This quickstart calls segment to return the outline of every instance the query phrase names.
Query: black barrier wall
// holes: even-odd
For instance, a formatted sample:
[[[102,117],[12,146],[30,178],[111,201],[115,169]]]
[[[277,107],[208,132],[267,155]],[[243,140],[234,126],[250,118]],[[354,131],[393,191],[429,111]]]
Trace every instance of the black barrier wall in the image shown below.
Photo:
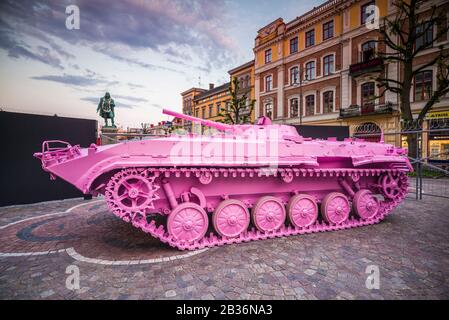
[[[299,134],[307,138],[322,139],[326,139],[329,137],[334,137],[338,139],[336,140],[342,141],[349,136],[349,126],[328,126],[314,125],[316,126],[310,125],[295,125],[296,128]]]
[[[96,141],[97,120],[91,120],[38,115],[7,112],[1,111],[0,116],[0,136],[2,142],[0,148],[0,206],[31,203],[53,200],[81,197],[82,193],[71,185],[60,179],[51,182],[48,174],[42,170],[40,160],[33,157],[33,153],[41,151],[43,140],[62,140],[74,145],[78,144],[85,148]]]

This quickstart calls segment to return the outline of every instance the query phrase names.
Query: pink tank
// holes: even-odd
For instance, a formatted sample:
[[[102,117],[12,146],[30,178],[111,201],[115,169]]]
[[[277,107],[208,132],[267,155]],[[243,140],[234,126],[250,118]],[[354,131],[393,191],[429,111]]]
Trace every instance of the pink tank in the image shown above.
[[[228,125],[204,120],[165,110],[164,113],[205,125],[213,130],[202,135],[178,134],[138,141],[130,141],[111,145],[82,148],[60,141],[45,141],[41,152],[33,155],[41,160],[43,169],[49,172],[52,178],[58,177],[74,185],[85,194],[103,195],[112,213],[163,242],[179,249],[195,249],[276,237],[343,229],[378,223],[406,197],[408,184],[407,172],[413,171],[404,150],[388,144],[368,142],[358,139],[338,141],[334,138],[323,140],[305,138],[299,135],[294,127],[285,125],[273,125],[268,118],[260,118],[257,125]],[[54,144],[64,144],[60,148]]]

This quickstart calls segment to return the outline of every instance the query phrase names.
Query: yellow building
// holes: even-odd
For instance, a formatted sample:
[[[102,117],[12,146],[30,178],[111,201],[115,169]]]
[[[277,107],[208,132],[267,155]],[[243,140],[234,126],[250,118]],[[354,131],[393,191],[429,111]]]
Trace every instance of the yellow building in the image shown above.
[[[403,71],[396,62],[383,63],[377,56],[377,52],[385,52],[389,50],[381,40],[379,32],[369,24],[369,9],[373,4],[377,8],[380,20],[394,17],[397,13],[392,0],[329,0],[289,22],[285,22],[279,18],[258,30],[253,50],[255,59],[229,71],[230,79],[237,77],[249,96],[256,101],[254,112],[251,116],[252,121],[261,116],[268,116],[276,123],[282,123],[294,125],[329,125],[349,126],[351,135],[364,133],[365,129],[388,132],[400,131],[401,126],[401,118],[398,95],[389,91],[382,95],[375,79],[383,73],[390,79],[401,81]],[[219,105],[229,103],[230,98],[227,84],[210,90],[185,91],[194,96],[194,102],[190,112],[195,116],[216,121],[222,120],[218,115]],[[435,90],[437,85],[437,66],[429,66],[413,84],[411,99],[411,109],[416,118],[428,99],[426,92],[431,89]],[[434,155],[449,150],[449,135],[444,133],[438,134],[423,134],[423,156]],[[436,102],[423,126],[427,128],[437,120],[449,122],[449,95]],[[416,59],[414,67],[418,68],[432,60],[438,52],[440,46],[449,50],[449,34],[431,47],[422,51]],[[434,4],[438,11],[449,12],[449,3],[444,0],[430,0],[420,7],[419,13],[423,16],[430,11]],[[387,134],[384,138],[387,143],[403,145],[403,140],[399,134]],[[433,36],[438,33],[438,25],[432,29]],[[371,139],[381,139],[379,134]]]
[[[206,92],[206,90],[201,88],[195,88],[195,87],[181,93],[182,99],[182,110],[183,114],[189,115],[192,116],[194,115],[194,103],[195,97],[202,93]],[[192,123],[189,121],[183,119],[182,124],[183,128],[187,131],[191,131]]]
[[[379,32],[369,24],[368,15],[370,6],[375,5],[378,10],[381,22],[384,18],[393,18],[397,13],[393,1],[385,0],[329,0],[291,21],[285,23],[282,18],[277,19],[258,31],[254,46],[255,60],[255,80],[256,118],[263,115],[268,116],[276,123],[312,125],[336,125],[349,126],[352,134],[362,131],[368,125],[377,130],[390,131],[400,130],[399,96],[391,91],[382,96],[375,79],[384,72],[388,78],[400,81],[403,71],[395,61],[385,64],[376,56],[376,52],[385,52],[389,50],[381,40]],[[415,81],[411,97],[411,107],[416,117],[428,98],[423,87],[430,87],[435,90],[437,82],[436,65],[422,71],[427,73]],[[421,52],[414,65],[418,67],[432,60],[441,45],[449,49],[448,35],[433,46]],[[430,137],[425,139],[424,155],[447,148],[445,137],[441,136],[430,141]],[[443,12],[449,12],[449,3],[441,0],[427,1],[420,9],[420,14],[430,10],[433,4]],[[449,110],[449,97],[445,97],[433,107],[435,112],[445,111]],[[397,135],[386,135],[384,141],[401,145],[401,137]],[[433,37],[437,32],[438,26],[434,26]]]
[[[250,110],[249,106],[251,101],[255,99],[254,83],[255,83],[254,71],[255,69],[254,60],[250,61],[228,71],[231,80],[231,84],[233,83],[233,79],[237,77],[239,84],[239,96],[245,94],[247,97],[247,108],[241,112],[241,116],[248,115],[251,123],[254,123],[255,117],[255,110],[252,110],[251,114],[249,114]]]
[[[220,116],[222,108],[229,108],[230,100],[230,91],[229,93],[230,83],[226,83],[216,87],[212,84],[209,84],[209,90],[197,88],[192,88],[182,93],[181,93],[183,101],[183,113],[199,118],[215,121],[222,121],[224,117]],[[184,126],[187,130],[195,132],[201,132],[201,125],[185,121],[184,122]]]

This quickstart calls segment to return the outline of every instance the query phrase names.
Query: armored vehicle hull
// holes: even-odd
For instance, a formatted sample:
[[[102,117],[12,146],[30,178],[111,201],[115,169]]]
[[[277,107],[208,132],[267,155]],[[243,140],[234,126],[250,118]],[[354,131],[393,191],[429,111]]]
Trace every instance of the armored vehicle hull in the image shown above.
[[[192,250],[201,248],[283,236],[344,229],[377,223],[392,211],[406,196],[408,184],[407,173],[412,169],[404,150],[387,144],[348,138],[344,141],[307,139],[300,136],[294,127],[269,124],[269,119],[261,119],[258,125],[233,126],[205,121],[165,110],[165,113],[199,122],[222,131],[209,135],[177,135],[105,146],[92,145],[84,149],[59,141],[44,142],[42,152],[34,154],[42,161],[42,167],[54,177],[59,177],[74,185],[85,194],[104,195],[111,213],[174,248]],[[53,147],[53,143],[64,143],[64,147]]]

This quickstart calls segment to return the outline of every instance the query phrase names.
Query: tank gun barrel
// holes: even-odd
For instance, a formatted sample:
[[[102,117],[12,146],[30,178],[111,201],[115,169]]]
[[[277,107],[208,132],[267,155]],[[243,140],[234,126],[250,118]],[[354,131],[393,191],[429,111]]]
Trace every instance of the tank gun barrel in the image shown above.
[[[199,118],[175,112],[167,109],[163,109],[163,114],[169,115],[186,120],[194,122],[199,123],[206,126],[215,128],[219,130],[229,130],[227,131],[234,130],[234,129],[232,125],[225,124]]]

